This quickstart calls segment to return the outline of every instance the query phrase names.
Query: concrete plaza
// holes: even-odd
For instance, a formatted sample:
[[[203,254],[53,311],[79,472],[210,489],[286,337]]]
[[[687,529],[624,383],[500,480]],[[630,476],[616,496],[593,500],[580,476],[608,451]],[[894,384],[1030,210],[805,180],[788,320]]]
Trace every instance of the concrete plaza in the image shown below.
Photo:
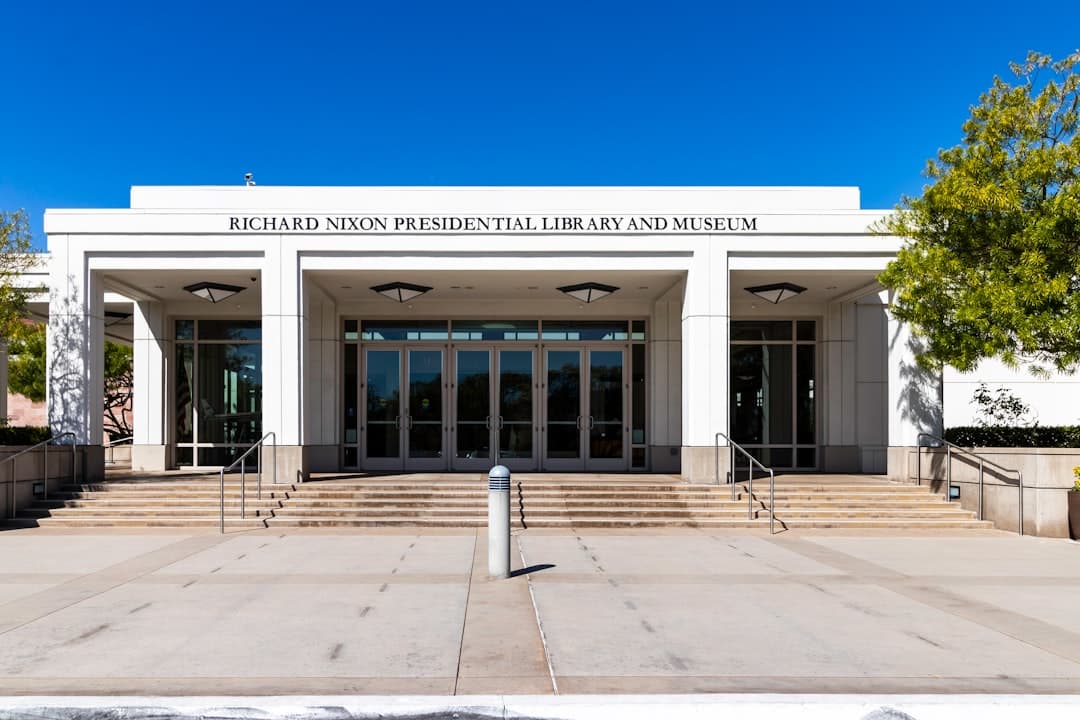
[[[1080,544],[987,531],[909,534],[796,530],[771,536],[757,531],[523,531],[512,540],[516,576],[502,582],[487,579],[486,531],[256,531],[225,534],[133,531],[83,532],[28,529],[0,532],[0,695],[396,695],[719,693],[1080,693]]]

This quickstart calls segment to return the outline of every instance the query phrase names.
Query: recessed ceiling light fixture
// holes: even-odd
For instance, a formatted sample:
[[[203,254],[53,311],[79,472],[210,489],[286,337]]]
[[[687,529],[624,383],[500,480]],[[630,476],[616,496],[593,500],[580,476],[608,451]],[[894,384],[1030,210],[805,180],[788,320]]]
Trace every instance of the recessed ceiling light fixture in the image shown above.
[[[577,284],[559,287],[556,289],[576,299],[586,303],[591,303],[603,298],[620,289],[618,287],[594,282],[587,282]]]
[[[183,289],[195,295],[212,303],[218,303],[236,294],[245,289],[244,287],[222,283],[205,281],[186,286]]]
[[[384,284],[373,286],[370,289],[398,303],[406,303],[432,290],[431,287],[416,284],[401,282],[392,282]]]
[[[781,282],[757,286],[746,287],[745,290],[771,303],[776,304],[796,296],[806,291],[806,288],[789,282]]]

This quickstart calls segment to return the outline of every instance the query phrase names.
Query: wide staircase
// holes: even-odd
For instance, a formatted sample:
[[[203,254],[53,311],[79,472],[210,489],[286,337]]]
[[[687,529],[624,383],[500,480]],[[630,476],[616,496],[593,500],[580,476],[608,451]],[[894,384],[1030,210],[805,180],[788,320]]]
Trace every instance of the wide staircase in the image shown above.
[[[734,500],[730,485],[690,485],[673,476],[516,474],[511,487],[512,518],[515,528],[622,528],[645,527],[761,528],[769,527],[769,491],[767,478],[754,481],[752,497],[745,481],[737,483]],[[227,475],[225,516],[227,528],[354,527],[480,527],[487,524],[487,476],[468,474],[414,474],[391,476],[324,476],[299,485],[263,485],[262,498],[257,498],[254,477],[247,477],[246,517],[241,520],[239,476]],[[785,475],[776,479],[776,528],[883,528],[904,529],[993,528],[926,487],[893,483],[877,476]],[[219,523],[220,504],[217,476],[132,476],[93,485],[70,486],[27,508],[21,515],[23,521],[50,527],[213,527]]]

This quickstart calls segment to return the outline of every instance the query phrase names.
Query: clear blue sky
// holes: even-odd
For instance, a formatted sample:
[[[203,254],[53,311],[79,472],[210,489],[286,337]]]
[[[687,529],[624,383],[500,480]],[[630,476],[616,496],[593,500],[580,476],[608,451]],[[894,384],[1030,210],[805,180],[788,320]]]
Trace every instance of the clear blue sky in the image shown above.
[[[260,184],[859,185],[866,208],[891,207],[903,192],[918,192],[925,159],[960,140],[960,126],[981,91],[1031,48],[1062,57],[1080,45],[1080,2],[1046,6],[993,0],[890,3],[652,2],[339,2],[50,2],[9,2],[2,11],[0,75],[4,106],[0,116],[0,209],[27,208],[38,239],[45,207],[125,207],[132,184],[238,184],[249,170]]]

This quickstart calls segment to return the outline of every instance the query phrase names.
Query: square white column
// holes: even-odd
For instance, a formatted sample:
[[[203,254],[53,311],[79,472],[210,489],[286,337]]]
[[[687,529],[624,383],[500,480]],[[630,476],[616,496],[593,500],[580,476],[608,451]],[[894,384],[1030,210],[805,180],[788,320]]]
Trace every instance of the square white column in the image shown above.
[[[166,470],[166,357],[171,348],[165,323],[163,303],[151,301],[140,301],[135,303],[133,321],[133,411],[132,470]]]

